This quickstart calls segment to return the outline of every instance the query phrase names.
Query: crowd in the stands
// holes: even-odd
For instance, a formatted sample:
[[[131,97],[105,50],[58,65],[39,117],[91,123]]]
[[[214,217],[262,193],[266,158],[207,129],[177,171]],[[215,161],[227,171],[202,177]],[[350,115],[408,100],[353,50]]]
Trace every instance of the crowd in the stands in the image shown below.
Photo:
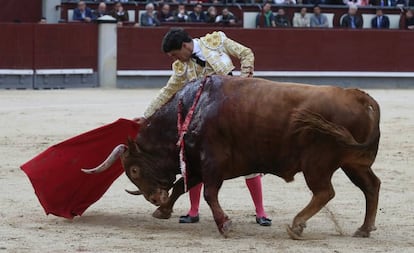
[[[139,15],[139,23],[131,22],[138,26],[160,26],[167,23],[180,22],[203,23],[226,25],[234,25],[238,24],[239,18],[225,6],[218,11],[215,4],[203,5],[203,1],[198,1],[191,6],[192,10],[188,10],[188,5],[174,1],[167,2],[148,2],[145,7],[145,11]],[[363,22],[370,22],[369,27],[379,29],[386,29],[390,27],[390,20],[384,13],[382,8],[395,6],[401,9],[402,28],[414,30],[414,20],[413,9],[408,8],[412,0],[343,0],[344,4],[348,5],[348,13],[341,18],[340,22],[340,26],[354,29],[363,28]],[[274,0],[274,2],[266,2],[260,5],[261,9],[256,18],[256,28],[269,27],[316,27],[318,28],[329,27],[328,18],[323,12],[323,8],[316,2],[312,8],[303,7],[298,15],[291,17],[287,16],[283,6],[279,6],[276,4],[285,4],[309,3],[315,0]],[[72,20],[84,22],[91,22],[105,15],[109,15],[116,19],[119,25],[123,24],[130,21],[128,12],[122,4],[128,0],[111,3],[112,8],[110,10],[105,2],[114,2],[112,1],[101,1],[95,10],[88,7],[85,1],[78,1],[76,10],[74,8]],[[368,5],[376,6],[376,15],[368,20],[363,20],[362,16],[358,12],[358,7]],[[214,0],[214,3],[221,3],[221,1]],[[320,4],[324,1],[318,1]]]

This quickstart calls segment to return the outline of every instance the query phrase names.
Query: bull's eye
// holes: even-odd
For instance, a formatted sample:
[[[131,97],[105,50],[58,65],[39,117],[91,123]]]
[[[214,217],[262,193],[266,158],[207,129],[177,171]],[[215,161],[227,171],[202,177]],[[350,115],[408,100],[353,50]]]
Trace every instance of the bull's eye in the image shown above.
[[[131,167],[130,171],[131,173],[131,175],[133,178],[137,178],[139,175],[139,171],[138,167],[134,166],[135,167]]]

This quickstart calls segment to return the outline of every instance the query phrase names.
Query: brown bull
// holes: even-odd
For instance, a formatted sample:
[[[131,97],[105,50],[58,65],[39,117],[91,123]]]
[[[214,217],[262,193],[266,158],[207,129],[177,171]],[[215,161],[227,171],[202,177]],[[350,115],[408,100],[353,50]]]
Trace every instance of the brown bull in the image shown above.
[[[375,219],[377,210],[380,182],[371,169],[377,153],[380,134],[379,126],[380,110],[376,101],[367,94],[357,89],[345,89],[329,86],[316,86],[286,83],[279,83],[255,78],[249,79],[219,76],[212,76],[207,81],[185,138],[185,149],[188,167],[188,186],[192,187],[200,182],[204,182],[204,196],[211,209],[219,231],[225,235],[228,231],[231,222],[220,206],[218,199],[218,192],[224,180],[254,173],[265,173],[277,175],[288,182],[293,181],[295,173],[302,172],[307,184],[313,195],[308,205],[296,215],[288,231],[291,237],[300,238],[307,221],[324,207],[335,195],[331,182],[332,175],[340,167],[354,184],[362,190],[366,199],[366,211],[364,223],[356,232],[355,236],[368,237],[375,228]],[[179,100],[183,99],[183,115],[187,113],[190,108],[200,81],[196,81],[188,84],[150,118],[142,127],[135,141],[130,141],[128,147],[121,151],[121,159],[127,175],[148,200],[159,207],[153,215],[159,218],[169,218],[175,201],[184,191],[183,178],[174,183],[177,174],[180,174],[177,141],[177,105]],[[99,167],[89,172],[101,171],[105,167]],[[168,191],[172,188],[172,193],[168,197]]]

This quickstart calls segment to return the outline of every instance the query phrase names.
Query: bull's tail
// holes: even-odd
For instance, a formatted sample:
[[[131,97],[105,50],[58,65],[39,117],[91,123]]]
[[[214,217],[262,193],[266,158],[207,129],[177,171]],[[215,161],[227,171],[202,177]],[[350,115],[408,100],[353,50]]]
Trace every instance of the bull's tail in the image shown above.
[[[317,132],[329,136],[333,137],[336,142],[343,146],[347,148],[358,149],[364,149],[368,148],[374,144],[378,144],[380,132],[379,131],[379,111],[373,115],[370,119],[370,133],[365,141],[361,143],[357,141],[349,131],[344,127],[327,120],[321,115],[317,113],[307,110],[294,111],[293,115],[292,115],[295,127],[294,134],[309,132]],[[375,106],[373,110],[377,109],[379,110],[379,106]]]

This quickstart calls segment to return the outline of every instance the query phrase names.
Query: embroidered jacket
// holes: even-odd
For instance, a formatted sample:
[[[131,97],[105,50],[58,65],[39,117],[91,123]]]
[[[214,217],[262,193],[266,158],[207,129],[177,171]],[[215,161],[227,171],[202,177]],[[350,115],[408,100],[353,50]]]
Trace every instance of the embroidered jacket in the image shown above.
[[[218,32],[214,32],[198,39],[199,44],[203,55],[206,60],[206,66],[202,67],[192,60],[187,62],[175,61],[172,65],[173,73],[165,87],[162,88],[155,99],[150,103],[143,116],[148,119],[154,112],[167,102],[179,90],[183,87],[186,82],[202,77],[215,74],[222,75],[227,75],[235,68],[231,60],[230,55],[240,60],[241,66],[241,77],[249,77],[253,75],[254,63],[254,53],[248,48],[226,37],[226,35],[220,31]]]

